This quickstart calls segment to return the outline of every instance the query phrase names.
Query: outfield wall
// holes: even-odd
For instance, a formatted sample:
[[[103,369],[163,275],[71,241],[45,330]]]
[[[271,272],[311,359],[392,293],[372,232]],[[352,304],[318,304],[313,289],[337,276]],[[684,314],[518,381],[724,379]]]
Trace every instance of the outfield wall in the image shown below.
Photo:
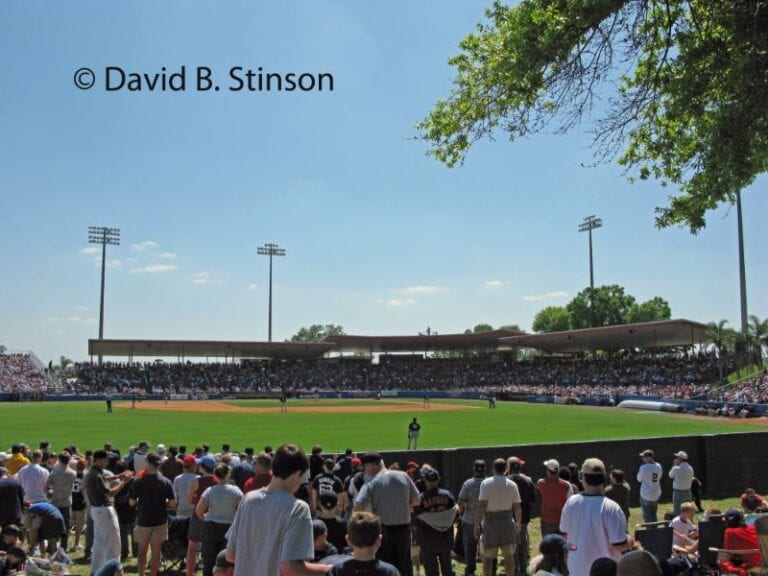
[[[438,469],[445,480],[446,487],[457,495],[463,481],[471,476],[474,459],[485,459],[490,474],[492,461],[499,457],[518,456],[527,462],[523,471],[535,481],[545,475],[543,461],[555,457],[563,467],[572,461],[581,464],[587,457],[600,457],[608,468],[621,468],[632,488],[631,501],[633,506],[638,506],[638,484],[635,479],[641,460],[638,453],[646,449],[652,449],[663,468],[662,502],[670,502],[672,493],[671,480],[667,477],[675,452],[682,450],[688,453],[690,462],[703,485],[703,498],[710,499],[740,496],[746,487],[751,486],[761,494],[768,493],[768,460],[765,456],[765,448],[768,444],[768,432],[750,432],[744,433],[588,442],[450,449],[443,450],[393,451],[382,453],[387,464],[397,460],[403,468],[408,461],[413,460],[420,464],[429,463]]]

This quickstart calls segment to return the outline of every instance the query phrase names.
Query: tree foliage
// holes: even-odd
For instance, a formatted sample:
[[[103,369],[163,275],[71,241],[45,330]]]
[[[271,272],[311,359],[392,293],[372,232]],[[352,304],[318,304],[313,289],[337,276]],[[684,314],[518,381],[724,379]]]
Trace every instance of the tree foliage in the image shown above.
[[[449,60],[456,73],[454,88],[417,127],[420,137],[431,145],[430,154],[451,167],[462,162],[474,142],[504,130],[512,141],[555,125],[559,131],[566,131],[583,120],[593,120],[594,148],[598,162],[618,156],[631,178],[655,179],[680,190],[665,207],[657,208],[657,226],[686,225],[694,233],[706,226],[705,213],[724,202],[734,202],[735,194],[768,168],[768,30],[768,0],[524,0],[512,8],[496,0],[474,32],[460,41],[460,54]],[[594,104],[608,94],[608,99],[596,119]]]
[[[297,333],[291,337],[290,342],[318,342],[329,336],[344,335],[345,333],[342,326],[330,324],[326,325],[314,324],[308,327],[301,327]]]
[[[655,297],[643,303],[634,303],[628,311],[626,319],[627,323],[636,323],[658,321],[663,320],[667,320],[671,318],[671,310],[667,301],[660,297]]]
[[[548,306],[538,312],[534,319],[532,326],[533,331],[539,333],[545,333],[569,330],[571,327],[571,315],[568,309],[563,306]]]

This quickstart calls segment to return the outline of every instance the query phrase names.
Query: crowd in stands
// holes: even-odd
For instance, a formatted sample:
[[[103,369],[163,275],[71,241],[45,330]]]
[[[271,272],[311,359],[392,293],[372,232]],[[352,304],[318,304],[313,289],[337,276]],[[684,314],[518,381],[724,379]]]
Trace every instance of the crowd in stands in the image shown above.
[[[43,372],[37,367],[28,354],[20,353],[2,353],[0,357],[0,391],[13,394],[26,395],[43,392],[48,389],[49,384]]]
[[[519,362],[455,359],[418,359],[414,357],[383,356],[377,364],[364,359],[324,359],[315,361],[218,363],[155,363],[135,364],[107,363],[100,367],[89,363],[76,365],[77,381],[70,386],[74,390],[111,390],[122,391],[127,388],[162,389],[170,388],[175,392],[192,389],[211,389],[254,392],[277,389],[326,390],[480,390],[489,389],[519,391],[550,387],[589,391],[601,387],[614,392],[647,394],[666,390],[684,397],[691,397],[701,392],[703,387],[717,378],[718,366],[713,356],[603,359],[594,360],[557,357],[541,357]]]
[[[0,454],[0,550],[3,576],[21,574],[25,563],[71,563],[66,552],[91,566],[91,575],[121,576],[124,562],[135,557],[140,575],[158,576],[162,559],[184,563],[186,576],[237,576],[272,574],[392,575],[454,575],[452,558],[459,559],[467,576],[482,562],[483,574],[492,574],[497,560],[509,576],[606,575],[660,576],[679,573],[704,561],[697,544],[710,523],[721,522],[720,539],[706,544],[730,551],[711,560],[720,573],[742,576],[761,564],[757,534],[768,534],[768,502],[750,486],[740,495],[740,509],[702,509],[701,484],[684,450],[657,461],[653,449],[637,454],[637,474],[609,468],[598,457],[562,466],[555,458],[529,465],[519,456],[500,457],[488,463],[478,459],[456,479],[444,478],[438,469],[425,462],[387,462],[377,452],[328,454],[316,445],[308,458],[297,445],[266,446],[260,454],[247,447],[240,453],[225,443],[218,452],[207,446],[166,446],[143,441],[122,453],[112,444],[82,452],[74,445],[57,451],[46,441],[36,451],[21,443]],[[668,522],[673,554],[660,554],[657,548],[643,550],[641,534],[630,535],[630,494],[638,490],[643,523],[655,526],[660,520],[663,476],[672,480],[672,510],[661,520]],[[538,548],[530,545],[529,526],[537,516],[542,538]],[[528,470],[541,478],[535,481],[524,472]],[[455,494],[445,487],[462,486]]]

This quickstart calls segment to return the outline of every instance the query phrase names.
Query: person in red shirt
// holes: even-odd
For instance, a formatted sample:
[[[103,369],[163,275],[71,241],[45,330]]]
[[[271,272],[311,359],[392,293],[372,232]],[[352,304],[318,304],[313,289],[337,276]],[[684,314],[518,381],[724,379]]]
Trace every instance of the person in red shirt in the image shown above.
[[[745,513],[765,512],[768,507],[768,501],[762,496],[756,493],[753,488],[747,488],[741,497],[740,502],[741,507]]]
[[[723,545],[723,550],[731,551],[740,550],[751,552],[742,554],[727,554],[727,559],[718,560],[718,566],[723,574],[735,574],[739,576],[746,576],[750,568],[761,565],[761,560],[757,536],[754,526],[746,525],[742,511],[735,509],[730,509],[725,512],[726,527]]]
[[[255,475],[247,480],[244,486],[243,492],[246,493],[268,486],[273,476],[271,469],[272,457],[267,453],[261,453],[255,458],[254,467]]]
[[[558,460],[551,459],[544,462],[547,471],[546,477],[539,480],[536,485],[540,498],[541,506],[540,519],[542,536],[559,532],[560,519],[562,510],[568,498],[572,493],[571,484],[559,477],[560,467]]]

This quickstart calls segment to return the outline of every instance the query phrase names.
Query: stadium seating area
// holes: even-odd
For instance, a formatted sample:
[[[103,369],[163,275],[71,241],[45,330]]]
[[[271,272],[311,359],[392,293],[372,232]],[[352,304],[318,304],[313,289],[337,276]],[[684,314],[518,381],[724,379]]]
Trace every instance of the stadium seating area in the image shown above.
[[[11,393],[23,393],[40,392],[45,391],[48,387],[48,382],[43,373],[28,354],[16,353],[10,353],[6,354],[0,354],[0,391]]]
[[[388,356],[373,364],[366,359],[327,359],[314,361],[269,363],[251,362],[236,364],[165,363],[127,364],[106,363],[101,367],[89,364],[76,365],[77,381],[69,385],[72,392],[120,392],[169,390],[175,393],[195,391],[220,392],[264,392],[277,389],[301,391],[424,390],[502,391],[511,393],[573,395],[658,395],[673,398],[694,398],[706,393],[707,385],[717,379],[717,362],[712,356],[686,357],[677,356],[590,360],[559,357],[541,357],[521,362],[499,362],[477,359],[425,359],[408,356]]]

